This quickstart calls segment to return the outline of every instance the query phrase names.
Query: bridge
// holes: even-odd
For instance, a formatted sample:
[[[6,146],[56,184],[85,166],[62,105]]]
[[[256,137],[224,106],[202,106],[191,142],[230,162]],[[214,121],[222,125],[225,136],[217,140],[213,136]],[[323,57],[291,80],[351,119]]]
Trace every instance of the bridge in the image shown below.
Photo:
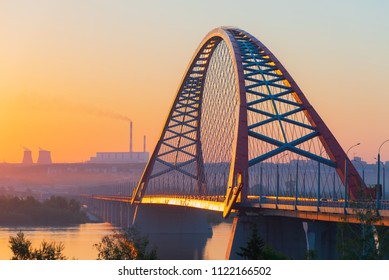
[[[380,184],[368,188],[341,146],[286,69],[267,47],[250,34],[237,28],[223,27],[213,30],[207,34],[196,50],[181,81],[155,148],[137,185],[114,195],[93,195],[88,198],[98,202],[117,203],[133,210],[115,211],[118,220],[127,222],[120,224],[129,225],[138,219],[138,207],[144,208],[148,205],[166,206],[193,208],[221,212],[225,219],[235,212],[232,236],[227,257],[236,258],[235,250],[248,234],[248,225],[254,223],[265,232],[265,239],[271,239],[269,231],[287,227],[289,235],[305,246],[307,229],[303,229],[301,221],[315,221],[310,227],[316,234],[316,241],[327,231],[333,232],[320,242],[324,247],[332,242],[335,222],[362,223],[357,214],[369,207],[380,218],[374,223],[378,226],[389,226],[389,204],[383,198]],[[288,243],[287,237],[276,234],[281,239],[273,243]],[[282,250],[289,252],[296,250],[285,245]],[[332,253],[322,258],[334,257]],[[110,210],[105,205],[105,213]]]

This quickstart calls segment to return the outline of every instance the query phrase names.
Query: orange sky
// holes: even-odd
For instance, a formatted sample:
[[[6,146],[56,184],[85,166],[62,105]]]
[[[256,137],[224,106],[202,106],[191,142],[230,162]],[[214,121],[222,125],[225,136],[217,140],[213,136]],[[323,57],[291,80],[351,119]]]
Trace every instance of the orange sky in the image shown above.
[[[134,123],[134,151],[143,149],[143,135],[147,135],[149,152],[155,144],[181,77],[196,47],[209,30],[222,25],[237,26],[250,32],[271,49],[288,70],[345,149],[358,142],[363,143],[352,151],[354,155],[362,156],[367,162],[373,162],[379,145],[389,137],[388,115],[389,95],[385,82],[389,74],[389,35],[388,3],[377,1],[321,1],[296,1],[291,6],[290,1],[238,1],[193,1],[52,1],[46,0],[30,1],[14,0],[0,3],[0,122],[0,161],[20,163],[24,146],[31,149],[36,160],[38,147],[51,150],[54,162],[68,162],[85,161],[97,151],[128,151],[128,122],[120,119],[130,118]],[[389,161],[389,143],[381,149],[382,160]]]

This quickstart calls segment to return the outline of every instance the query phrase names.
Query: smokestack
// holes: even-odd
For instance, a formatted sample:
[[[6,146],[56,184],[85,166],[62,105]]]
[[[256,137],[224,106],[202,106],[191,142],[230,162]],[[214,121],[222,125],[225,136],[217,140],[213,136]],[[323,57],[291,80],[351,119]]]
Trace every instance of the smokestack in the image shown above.
[[[133,151],[132,146],[132,121],[130,121],[130,153],[134,152]]]
[[[145,153],[146,151],[146,137],[144,134],[144,149],[143,149]]]

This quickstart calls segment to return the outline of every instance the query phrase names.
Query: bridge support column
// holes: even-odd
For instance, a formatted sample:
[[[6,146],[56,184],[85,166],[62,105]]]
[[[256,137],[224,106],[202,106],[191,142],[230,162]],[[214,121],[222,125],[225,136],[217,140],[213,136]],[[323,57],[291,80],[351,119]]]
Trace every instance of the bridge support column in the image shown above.
[[[253,227],[257,228],[258,235],[262,238],[264,242],[277,252],[281,252],[289,258],[294,259],[304,259],[307,249],[305,234],[301,220],[284,217],[258,215],[252,216],[248,216],[243,212],[234,217],[234,219],[230,239],[226,254],[226,259],[243,259],[237,253],[241,251],[241,247],[246,247],[252,235]]]
[[[307,237],[309,245],[309,250],[314,252],[315,257],[318,259],[338,259],[338,253],[336,247],[337,227],[338,223],[332,222],[314,221],[310,221],[306,223],[308,224],[307,233]]]
[[[126,219],[126,212],[127,214],[126,208],[127,208],[125,203],[121,203],[120,208],[120,226],[123,228],[127,228],[128,224],[127,226]]]
[[[140,230],[142,234],[148,236],[151,247],[156,246],[158,250],[158,258],[163,259],[202,259],[203,253],[207,240],[212,237],[212,229],[210,224],[207,219],[213,215],[220,217],[220,212],[212,212],[205,210],[190,208],[186,208],[178,206],[160,205],[138,205],[134,226]]]
[[[130,204],[128,203],[124,203],[123,201],[120,206],[120,226],[123,228],[127,228],[131,226],[132,226],[132,220],[133,210],[131,213],[130,208]],[[133,206],[132,208],[134,208]]]
[[[111,224],[114,224],[114,203],[112,202],[108,202],[109,215],[108,220]]]
[[[226,254],[226,259],[242,259],[237,253],[241,251],[241,247],[246,247],[252,235],[253,227],[257,228],[258,235],[262,238],[264,242],[276,251],[284,254],[287,258],[294,259],[304,259],[311,257],[319,259],[337,259],[338,255],[336,247],[337,223],[333,222],[313,221],[306,221],[305,231],[303,225],[304,220],[295,218],[276,216],[265,216],[260,214],[247,216],[243,211],[234,218],[232,230],[229,243]],[[312,254],[308,257],[307,255],[308,249]]]
[[[104,221],[108,221],[109,222],[108,218],[109,216],[108,212],[109,212],[108,206],[108,202],[104,201],[102,201],[103,207],[103,217]]]

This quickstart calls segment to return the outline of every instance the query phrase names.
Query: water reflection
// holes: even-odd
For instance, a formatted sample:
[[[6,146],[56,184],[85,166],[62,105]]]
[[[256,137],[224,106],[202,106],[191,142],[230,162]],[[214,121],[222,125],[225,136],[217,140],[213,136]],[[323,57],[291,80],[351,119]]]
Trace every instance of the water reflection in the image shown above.
[[[49,242],[53,241],[57,242],[61,241],[65,246],[64,255],[70,259],[89,260],[93,260],[97,258],[97,251],[92,245],[99,242],[103,236],[111,233],[115,228],[112,224],[106,223],[91,223],[74,226],[52,227],[14,227],[0,228],[0,259],[5,260],[9,259],[13,256],[8,243],[10,235],[15,236],[18,231],[23,231],[27,239],[31,240],[33,248],[39,247],[41,241],[45,240]],[[198,251],[189,254],[185,254],[187,258],[202,259],[224,259],[229,239],[231,228],[231,223],[224,222],[217,225],[212,226],[213,235],[206,240],[205,248],[202,252]],[[184,244],[189,241],[186,235],[177,238],[177,234],[167,234],[171,237],[165,235],[162,239],[166,242],[166,240],[175,240],[176,243]],[[174,259],[178,259],[181,257],[174,255],[169,256]],[[165,255],[162,251],[159,255]]]
[[[97,251],[93,246],[93,244],[98,243],[104,235],[110,234],[115,228],[114,226],[108,223],[88,223],[74,226],[52,227],[16,227],[0,228],[0,259],[4,260],[12,258],[12,253],[9,247],[8,239],[10,235],[15,236],[18,231],[23,231],[27,239],[29,239],[32,243],[33,248],[39,247],[42,240],[59,242],[60,240],[65,246],[64,255],[70,259],[74,258],[81,260],[93,260],[97,258]]]

